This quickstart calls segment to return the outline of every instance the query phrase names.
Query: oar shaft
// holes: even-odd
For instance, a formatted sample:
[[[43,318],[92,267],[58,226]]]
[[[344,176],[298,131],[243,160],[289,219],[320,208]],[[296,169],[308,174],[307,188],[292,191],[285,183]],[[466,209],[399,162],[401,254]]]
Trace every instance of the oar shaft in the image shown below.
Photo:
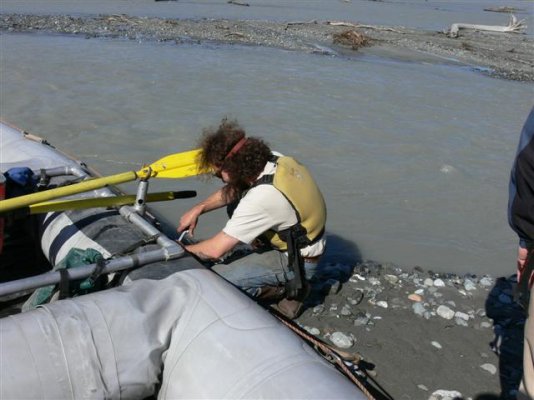
[[[126,205],[136,203],[136,195],[121,195],[123,196],[118,196],[91,198],[46,202],[30,205],[28,208],[30,214],[34,214],[51,212],[68,210],[81,209],[100,207],[109,207]],[[196,196],[196,191],[184,191],[174,192],[165,192],[151,193],[147,194],[145,201],[150,202],[168,201],[180,198],[187,198]]]
[[[106,177],[86,180],[74,185],[66,186],[26,195],[0,201],[0,213],[2,213],[31,205],[32,204],[44,202],[54,199],[93,190],[101,188],[110,185],[114,185],[136,180],[138,174],[134,171],[127,172]]]

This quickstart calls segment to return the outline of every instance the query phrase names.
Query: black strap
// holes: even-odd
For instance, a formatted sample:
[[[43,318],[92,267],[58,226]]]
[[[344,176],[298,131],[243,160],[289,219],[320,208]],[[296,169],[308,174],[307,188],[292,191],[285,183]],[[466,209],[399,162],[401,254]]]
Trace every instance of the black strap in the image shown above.
[[[302,300],[301,299],[305,292],[305,277],[304,260],[299,250],[303,247],[303,238],[307,240],[305,229],[299,224],[278,233],[280,236],[287,244],[288,252],[288,268],[293,274],[293,278],[286,282],[286,288],[287,298],[290,299]]]
[[[269,175],[263,175],[261,178],[254,182],[251,188],[262,184],[273,184],[274,177],[274,173]],[[272,154],[271,153],[270,159],[269,157],[268,161],[276,164],[279,158],[280,157]]]
[[[64,299],[70,297],[70,290],[69,273],[67,269],[66,268],[62,268],[58,270],[60,274],[59,291],[59,299]]]
[[[146,238],[144,238],[136,242],[124,249],[120,251],[118,251],[111,255],[111,257],[122,256],[127,255],[143,245],[147,245],[153,243],[155,243],[160,236],[160,234],[156,234]]]
[[[47,175],[46,170],[46,169],[40,169],[40,178],[37,184],[37,190],[40,191],[47,189],[50,182],[50,177]]]
[[[88,285],[91,287],[93,287],[98,278],[102,275],[103,272],[106,265],[105,261],[103,257],[99,257],[97,260],[95,268],[91,274],[87,279]]]

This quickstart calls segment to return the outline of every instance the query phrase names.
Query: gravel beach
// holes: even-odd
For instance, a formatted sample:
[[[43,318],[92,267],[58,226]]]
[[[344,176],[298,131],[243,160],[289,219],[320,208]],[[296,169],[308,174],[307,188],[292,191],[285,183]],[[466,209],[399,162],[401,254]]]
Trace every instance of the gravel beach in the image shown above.
[[[407,270],[395,265],[355,260],[353,265],[331,264],[332,274],[315,283],[305,313],[296,321],[309,332],[344,351],[357,352],[371,365],[374,378],[394,399],[481,399],[513,398],[521,376],[523,312],[513,301],[514,277],[500,278],[485,276],[440,274],[417,267]],[[212,19],[186,20],[110,15],[91,17],[3,14],[0,18],[0,32],[78,35],[87,39],[100,38],[167,42],[177,44],[216,43],[261,46],[350,58],[365,52],[387,57],[466,66],[494,78],[528,82],[534,82],[534,40],[527,35],[483,32],[461,30],[459,38],[451,38],[444,32],[414,30],[403,27],[374,26],[338,21],[292,21],[284,22],[218,20]],[[510,260],[510,265],[503,266],[503,273],[512,273],[514,260]],[[351,37],[366,38],[359,45]]]
[[[459,38],[451,38],[444,32],[421,31],[402,27],[371,26],[339,21],[293,21],[284,23],[260,21],[242,21],[209,19],[193,20],[183,20],[127,16],[123,15],[103,15],[96,17],[46,16],[11,14],[2,14],[0,18],[0,32],[36,32],[81,35],[87,38],[120,38],[143,41],[151,40],[180,43],[194,43],[211,42],[273,47],[282,49],[348,57],[357,54],[350,41],[334,40],[335,36],[348,31],[355,31],[369,39],[364,51],[375,52],[383,56],[432,60],[437,63],[455,63],[469,66],[491,76],[521,81],[534,81],[534,40],[526,35],[507,33],[479,32],[461,29]]]
[[[513,399],[522,374],[522,340],[524,321],[524,311],[513,301],[514,277],[495,279],[489,276],[439,274],[416,267],[409,271],[391,264],[382,265],[371,261],[363,261],[352,267],[345,265],[331,265],[332,275],[316,283],[305,312],[298,318],[298,323],[309,332],[344,351],[357,353],[373,366],[374,378],[393,399],[445,399],[449,398],[494,399]]]

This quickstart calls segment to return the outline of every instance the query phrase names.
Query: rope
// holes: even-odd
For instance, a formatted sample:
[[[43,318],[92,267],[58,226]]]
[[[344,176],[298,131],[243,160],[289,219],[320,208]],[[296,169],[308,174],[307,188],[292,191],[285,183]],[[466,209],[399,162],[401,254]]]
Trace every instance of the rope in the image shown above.
[[[331,363],[339,367],[342,371],[362,392],[369,400],[379,400],[367,388],[355,375],[354,371],[348,368],[344,361],[349,361],[357,364],[362,361],[362,357],[358,354],[353,354],[336,350],[307,332],[296,324],[275,310],[268,306],[268,310],[282,323],[306,341],[312,344],[316,350],[320,351],[325,359]],[[384,399],[393,399],[384,389],[380,387],[380,391],[383,393]],[[370,377],[363,371],[361,372],[367,377]]]
[[[146,238],[144,238],[138,241],[119,251],[118,251],[111,255],[108,259],[113,258],[119,256],[123,256],[127,255],[135,250],[140,247],[146,245],[156,242],[160,235],[161,234],[156,234]]]

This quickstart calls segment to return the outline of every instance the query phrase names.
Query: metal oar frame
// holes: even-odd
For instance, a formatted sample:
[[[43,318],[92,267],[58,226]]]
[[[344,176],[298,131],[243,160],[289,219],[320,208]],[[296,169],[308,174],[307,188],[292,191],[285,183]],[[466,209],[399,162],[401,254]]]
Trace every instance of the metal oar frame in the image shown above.
[[[149,183],[149,179],[152,175],[152,170],[150,166],[142,170],[147,173],[140,178],[134,206],[121,206],[118,211],[126,220],[133,224],[149,237],[155,237],[160,249],[120,257],[113,259],[106,260],[103,266],[96,263],[73,268],[67,270],[69,280],[78,280],[92,276],[97,268],[100,274],[106,274],[157,262],[181,258],[185,253],[183,248],[160,231],[144,218],[146,211],[146,201]],[[61,273],[57,270],[26,278],[3,283],[0,283],[0,298],[6,296],[54,284],[60,283],[62,279]]]

